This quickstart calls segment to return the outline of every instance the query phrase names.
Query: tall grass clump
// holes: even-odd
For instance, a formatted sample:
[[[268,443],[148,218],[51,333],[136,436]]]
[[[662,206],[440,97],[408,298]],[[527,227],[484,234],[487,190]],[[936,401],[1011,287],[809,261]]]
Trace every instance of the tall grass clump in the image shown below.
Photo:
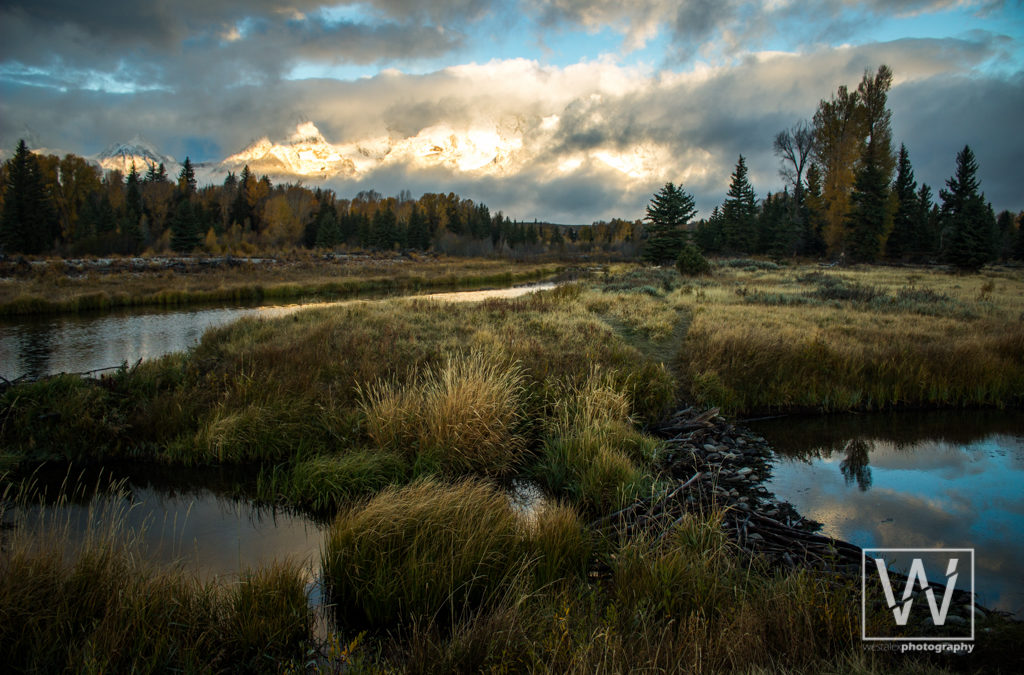
[[[9,485],[5,498],[14,521],[13,531],[4,533],[4,545],[0,557],[0,661],[15,672],[278,672],[285,662],[300,660],[311,637],[312,620],[301,567],[287,562],[243,575],[237,583],[202,580],[178,566],[159,567],[147,561],[138,531],[126,527],[127,495],[115,493],[89,510],[87,532],[78,535],[71,527],[71,512],[56,508],[51,516],[27,518],[31,503],[22,496],[13,496]]]
[[[109,388],[99,381],[74,375],[60,375],[12,387],[0,396],[0,430],[7,448],[36,460],[55,458],[72,460],[95,459],[118,454],[122,450],[127,430],[127,420],[123,410],[117,406]]]
[[[387,488],[364,504],[351,507],[339,514],[328,533],[322,556],[323,574],[332,600],[343,619],[378,626],[444,617],[457,617],[485,605],[493,605],[523,581],[528,570],[522,522],[504,494],[472,478],[449,485],[434,479],[423,479],[406,486]]]
[[[518,431],[522,418],[521,406],[524,395],[523,377],[520,368],[480,351],[450,357],[440,367],[428,367],[405,386],[394,380],[379,381],[362,393],[361,404],[370,438],[381,447],[413,455],[421,464],[438,466],[445,472],[456,475],[471,473],[490,475],[506,474],[519,463],[525,443]]]
[[[296,462],[290,465],[280,465],[263,472],[258,481],[257,491],[265,498],[273,500],[283,496],[287,502],[299,505],[318,513],[335,512],[343,504],[352,499],[375,494],[389,485],[405,482],[410,469],[409,463],[396,452],[376,449],[360,449],[342,453],[320,455]]]
[[[630,416],[629,398],[594,370],[582,385],[564,385],[554,393],[541,456],[532,469],[533,477],[552,493],[565,495],[591,513],[606,513],[635,498],[648,479],[641,468],[653,460],[660,446],[657,441],[637,431]]]
[[[558,502],[545,502],[540,505],[529,520],[528,549],[535,560],[534,577],[538,587],[543,588],[566,579],[582,579],[586,572],[593,548],[592,536],[578,510],[571,505]]]

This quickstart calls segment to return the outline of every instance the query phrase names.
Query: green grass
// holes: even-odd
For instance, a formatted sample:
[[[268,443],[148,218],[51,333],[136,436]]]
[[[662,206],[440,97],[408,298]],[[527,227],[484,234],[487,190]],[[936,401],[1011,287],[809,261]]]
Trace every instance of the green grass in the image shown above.
[[[322,565],[332,600],[345,621],[379,626],[458,615],[486,605],[492,606],[524,580],[530,572],[522,524],[504,494],[484,484],[468,480],[450,485],[428,478],[400,488],[386,488],[364,505],[357,505],[341,512],[327,535]]]

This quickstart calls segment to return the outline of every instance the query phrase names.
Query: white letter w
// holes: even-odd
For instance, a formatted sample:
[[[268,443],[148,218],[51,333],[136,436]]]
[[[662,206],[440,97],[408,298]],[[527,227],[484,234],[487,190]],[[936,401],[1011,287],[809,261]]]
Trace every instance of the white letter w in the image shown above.
[[[948,563],[946,575],[947,581],[941,609],[937,604],[934,592],[930,587],[921,558],[915,558],[911,566],[907,583],[902,596],[902,606],[897,606],[886,566],[882,558],[876,558],[875,562],[878,570],[888,608],[893,611],[894,617],[898,626],[906,626],[913,600],[912,596],[915,585],[919,585],[925,592],[933,621],[936,626],[944,625],[958,575],[956,571],[958,563],[958,558],[951,558]]]

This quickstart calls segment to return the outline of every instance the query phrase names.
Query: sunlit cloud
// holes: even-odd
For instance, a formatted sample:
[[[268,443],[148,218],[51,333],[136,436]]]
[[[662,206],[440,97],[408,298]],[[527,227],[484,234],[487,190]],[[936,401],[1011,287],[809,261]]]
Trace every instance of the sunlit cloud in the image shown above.
[[[326,5],[313,0],[183,1],[175,6],[119,0],[94,7],[70,2],[38,3],[17,0],[0,6],[0,145],[7,152],[25,135],[46,146],[87,155],[141,133],[169,155],[207,161],[208,180],[216,180],[224,158],[263,163],[279,180],[319,181],[345,192],[356,189],[458,191],[518,216],[583,222],[616,216],[639,218],[648,199],[665,181],[684,183],[704,216],[722,199],[738,155],[745,155],[758,195],[783,187],[770,141],[776,132],[812,115],[817,104],[841,85],[855,86],[864,71],[887,62],[896,74],[890,98],[896,140],[908,143],[918,179],[937,189],[950,173],[956,150],[970,142],[979,158],[984,191],[997,207],[1020,208],[1022,195],[1013,180],[1021,151],[1015,111],[1022,109],[1024,30],[1003,3],[947,0],[825,0],[809,4],[778,0],[587,2],[572,0],[453,0],[427,4],[402,0],[374,0]],[[877,25],[895,31],[925,16],[914,39],[875,39]],[[554,46],[581,57],[555,64],[547,56]],[[315,145],[296,144],[296,136],[322,136]]]

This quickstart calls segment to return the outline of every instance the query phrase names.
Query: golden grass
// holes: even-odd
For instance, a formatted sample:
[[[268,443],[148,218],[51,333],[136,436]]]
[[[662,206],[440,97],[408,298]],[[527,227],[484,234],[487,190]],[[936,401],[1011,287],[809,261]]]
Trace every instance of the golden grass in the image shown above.
[[[693,320],[679,356],[679,374],[686,396],[698,404],[720,406],[731,412],[773,410],[863,410],[925,406],[1001,406],[1019,404],[1024,385],[1024,277],[1018,272],[994,270],[988,276],[962,277],[924,269],[858,268],[836,272],[807,268],[751,271],[720,268],[713,281],[680,298],[693,310]]]
[[[405,385],[385,380],[378,381],[361,393],[360,407],[365,416],[367,433],[379,447],[397,451],[428,465],[437,465],[445,472],[455,475],[474,473],[485,475],[505,475],[520,463],[526,440],[517,434],[521,423],[524,392],[522,372],[518,365],[502,363],[501,359],[482,351],[452,355],[440,366],[426,369]]]

